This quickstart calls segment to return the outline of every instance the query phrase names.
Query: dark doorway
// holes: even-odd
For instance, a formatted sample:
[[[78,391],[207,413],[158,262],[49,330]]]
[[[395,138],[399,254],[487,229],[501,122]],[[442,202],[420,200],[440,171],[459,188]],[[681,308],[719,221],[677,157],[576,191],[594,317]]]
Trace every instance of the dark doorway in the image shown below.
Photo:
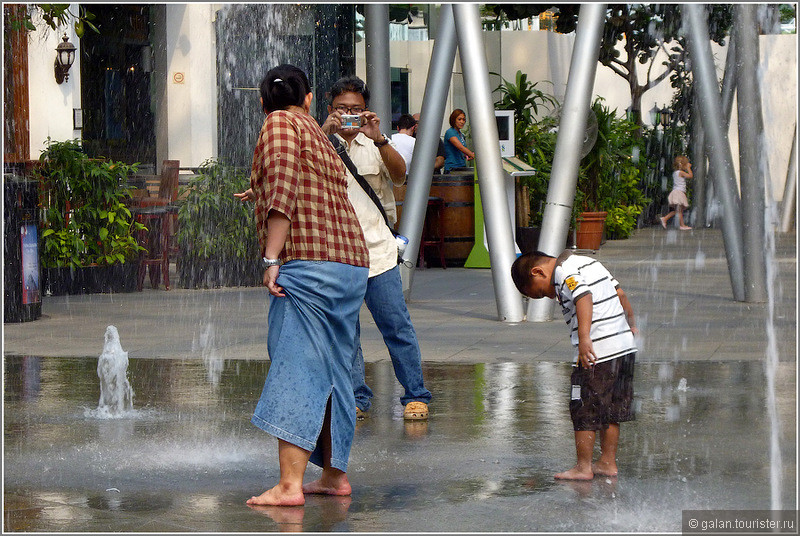
[[[83,127],[82,136],[86,153],[96,157],[102,156],[128,163],[140,162],[142,172],[155,172],[156,146],[154,119],[151,107],[151,82],[152,58],[150,36],[150,5],[122,4],[115,5],[89,4],[85,7],[96,16],[95,23],[101,33],[87,30],[81,41],[81,85],[83,113]]]

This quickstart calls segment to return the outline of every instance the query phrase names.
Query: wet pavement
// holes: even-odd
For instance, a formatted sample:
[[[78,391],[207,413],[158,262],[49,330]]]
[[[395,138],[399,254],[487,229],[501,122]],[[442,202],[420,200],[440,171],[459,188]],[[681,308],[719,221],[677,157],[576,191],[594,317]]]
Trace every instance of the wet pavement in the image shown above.
[[[91,531],[222,532],[272,531],[292,527],[309,531],[680,531],[681,509],[768,509],[770,504],[768,424],[764,418],[765,382],[761,363],[689,363],[636,365],[636,421],[622,425],[618,479],[597,478],[589,483],[557,483],[551,475],[574,464],[574,446],[564,395],[569,366],[563,363],[427,364],[425,379],[437,398],[430,422],[404,422],[391,366],[385,362],[367,364],[367,378],[378,394],[368,418],[359,421],[348,471],[354,491],[351,498],[310,497],[305,508],[248,508],[243,501],[278,480],[276,441],[248,423],[268,365],[262,362],[229,362],[215,380],[201,361],[134,359],[128,372],[135,394],[135,411],[117,419],[93,417],[99,391],[92,359],[7,358],[5,406],[5,530],[86,532]],[[795,364],[782,363],[777,387],[783,436],[783,504],[794,504],[796,415],[793,405]],[[309,478],[320,471],[311,466]]]
[[[423,348],[425,382],[434,395],[429,422],[403,422],[398,382],[368,313],[362,312],[367,378],[376,395],[370,415],[358,424],[348,472],[354,489],[351,498],[309,497],[305,507],[250,509],[243,501],[277,482],[277,441],[248,423],[269,366],[264,355],[266,307],[263,289],[147,290],[143,293],[45,298],[42,320],[4,326],[4,531],[53,532],[253,532],[276,531],[444,532],[680,532],[682,509],[770,509],[773,491],[765,354],[771,335],[779,352],[775,386],[782,466],[776,493],[783,507],[797,509],[796,235],[782,237],[773,263],[778,269],[773,325],[764,325],[769,305],[733,302],[718,230],[685,232],[643,229],[632,240],[607,242],[597,255],[623,283],[636,309],[642,334],[635,376],[637,420],[622,426],[618,479],[597,478],[589,483],[557,483],[551,475],[574,464],[574,444],[567,408],[570,347],[563,322],[510,324],[498,323],[489,270],[417,270],[409,307]],[[114,323],[131,361],[128,376],[134,391],[134,410],[117,419],[98,418],[95,411],[100,391],[96,369],[106,327]],[[320,471],[311,465],[306,479],[314,478]]]

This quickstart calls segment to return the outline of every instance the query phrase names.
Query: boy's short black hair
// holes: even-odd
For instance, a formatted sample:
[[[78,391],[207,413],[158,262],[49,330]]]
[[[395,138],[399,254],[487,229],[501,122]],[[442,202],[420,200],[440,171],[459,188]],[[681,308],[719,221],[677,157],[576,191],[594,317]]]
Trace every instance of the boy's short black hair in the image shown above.
[[[397,126],[398,130],[410,129],[414,127],[417,123],[413,116],[409,114],[402,114],[399,118],[397,122]]]
[[[531,268],[544,264],[549,259],[555,258],[543,252],[539,251],[535,251],[522,254],[513,262],[511,269],[512,280],[520,293],[525,294],[524,288],[527,287],[530,277]]]
[[[370,94],[369,90],[365,82],[355,75],[349,75],[341,78],[334,83],[328,95],[330,102],[343,93],[351,92],[361,94],[367,107],[369,106]]]

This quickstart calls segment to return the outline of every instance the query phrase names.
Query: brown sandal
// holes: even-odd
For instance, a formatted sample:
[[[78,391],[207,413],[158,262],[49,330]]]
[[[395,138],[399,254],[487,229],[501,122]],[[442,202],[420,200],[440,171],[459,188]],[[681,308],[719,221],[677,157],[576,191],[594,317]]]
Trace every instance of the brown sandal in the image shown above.
[[[413,401],[408,403],[405,407],[404,412],[404,419],[409,420],[423,420],[428,418],[429,411],[428,410],[428,406],[426,403],[418,401]]]

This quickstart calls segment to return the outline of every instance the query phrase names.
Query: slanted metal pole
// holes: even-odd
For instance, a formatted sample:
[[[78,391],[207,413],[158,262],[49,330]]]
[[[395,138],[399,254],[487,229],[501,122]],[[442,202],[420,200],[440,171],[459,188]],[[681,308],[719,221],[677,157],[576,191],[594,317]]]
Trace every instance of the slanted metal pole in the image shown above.
[[[484,209],[484,219],[499,319],[508,322],[519,322],[523,320],[522,299],[511,278],[510,268],[516,257],[513,231],[509,217],[509,205],[505,187],[505,180],[499,148],[499,141],[489,80],[489,73],[478,7],[474,4],[454,4],[452,7],[464,79],[466,97],[476,155],[475,160],[481,197]]]
[[[706,183],[707,175],[706,171],[705,134],[697,100],[698,99],[694,99],[692,110],[693,123],[692,134],[691,160],[694,178],[693,181],[694,185],[693,190],[694,193],[692,217],[692,225],[695,227],[705,227],[706,223]]]
[[[740,173],[742,197],[743,257],[745,293],[745,302],[767,302],[766,254],[765,249],[765,173],[760,164],[764,156],[763,143],[763,125],[759,77],[753,75],[758,72],[759,48],[756,15],[757,6],[753,4],[740,4],[735,7],[734,23],[737,29],[737,102]]]
[[[742,253],[741,218],[738,193],[734,175],[731,151],[727,135],[723,128],[723,116],[720,97],[706,20],[706,7],[701,4],[683,4],[684,21],[686,25],[687,42],[699,105],[706,134],[706,150],[712,165],[716,191],[722,206],[722,231],[731,282],[733,296],[736,301],[744,301],[744,286]]]
[[[736,92],[737,70],[737,58],[736,43],[738,39],[734,26],[729,37],[729,41],[721,92],[722,108],[724,119],[724,128],[726,133],[729,129],[732,111],[734,96]]]
[[[542,252],[554,256],[560,254],[564,248],[570,223],[577,183],[578,169],[588,113],[591,103],[594,82],[606,12],[606,4],[582,4],[580,11],[559,128],[538,248]],[[554,300],[544,298],[528,301],[527,320],[533,322],[544,322],[553,320]]]
[[[413,281],[414,268],[418,254],[427,206],[435,161],[455,57],[456,45],[456,36],[452,10],[450,4],[443,4],[440,9],[440,17],[432,53],[422,105],[415,145],[398,232],[410,239],[403,257],[404,262],[400,267],[404,296],[408,299]]]
[[[787,233],[791,232],[796,213],[797,197],[797,125],[795,125],[791,153],[789,162],[781,207],[780,222],[780,232]]]
[[[721,92],[723,120],[723,126],[724,132],[728,133],[732,110],[732,106],[736,88],[736,54],[735,45],[736,41],[735,28],[732,28],[729,40]],[[713,165],[709,160],[707,168],[707,177],[705,189],[703,193],[705,204],[703,208],[704,212],[714,199],[714,181],[713,176],[714,170]],[[701,223],[710,226],[713,222],[709,220],[709,216],[706,212]],[[699,108],[692,111],[700,117]]]
[[[391,133],[391,82],[389,38],[389,4],[367,3],[365,7],[366,74],[367,78],[366,82],[370,92],[370,98],[369,109],[373,111],[379,116],[381,130],[387,135]]]

